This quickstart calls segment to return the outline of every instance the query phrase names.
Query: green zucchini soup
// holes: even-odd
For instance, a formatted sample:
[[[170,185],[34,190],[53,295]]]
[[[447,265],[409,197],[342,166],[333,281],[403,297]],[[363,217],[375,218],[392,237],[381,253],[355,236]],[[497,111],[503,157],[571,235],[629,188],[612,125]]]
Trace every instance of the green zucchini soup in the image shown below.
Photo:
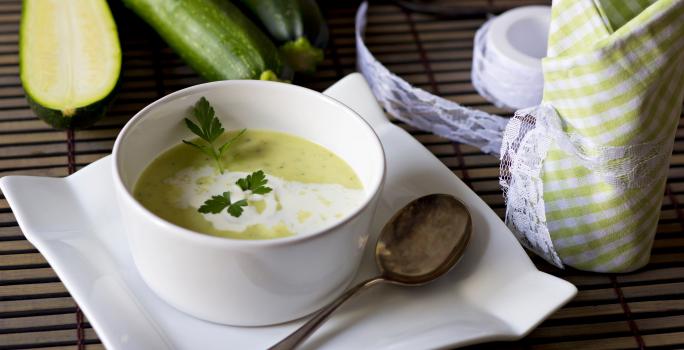
[[[211,142],[202,143],[200,139],[184,141],[162,153],[142,172],[134,188],[134,197],[146,208],[161,218],[182,227],[205,234],[238,239],[266,239],[313,233],[338,221],[358,207],[364,199],[363,187],[355,173],[347,163],[328,149],[299,137],[279,132],[253,129],[225,132],[220,128],[213,139],[205,133],[192,131]],[[207,149],[212,144],[224,145],[215,149]]]

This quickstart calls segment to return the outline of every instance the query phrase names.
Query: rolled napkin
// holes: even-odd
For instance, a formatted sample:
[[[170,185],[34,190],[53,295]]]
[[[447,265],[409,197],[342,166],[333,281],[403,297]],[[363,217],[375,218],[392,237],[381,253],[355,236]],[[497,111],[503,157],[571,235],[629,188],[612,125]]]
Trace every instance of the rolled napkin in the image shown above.
[[[659,215],[672,147],[684,96],[684,0],[555,0],[553,5],[547,58],[543,60],[544,96],[541,106],[519,110],[511,120],[464,107],[414,87],[391,72],[375,59],[363,42],[367,4],[361,4],[356,19],[357,64],[369,82],[377,99],[390,114],[414,126],[478,148],[487,153],[500,151],[501,167],[500,181],[506,198],[506,222],[521,243],[556,266],[571,266],[579,269],[600,272],[625,272],[637,269],[648,262]]]
[[[684,93],[684,0],[558,0],[553,2],[548,52],[548,57],[543,60],[545,88],[541,106],[518,111],[505,129],[501,150],[501,182],[507,201],[506,222],[523,244],[557,266],[567,265],[583,270],[602,272],[625,272],[637,269],[647,264],[657,225],[675,134],[680,118]]]

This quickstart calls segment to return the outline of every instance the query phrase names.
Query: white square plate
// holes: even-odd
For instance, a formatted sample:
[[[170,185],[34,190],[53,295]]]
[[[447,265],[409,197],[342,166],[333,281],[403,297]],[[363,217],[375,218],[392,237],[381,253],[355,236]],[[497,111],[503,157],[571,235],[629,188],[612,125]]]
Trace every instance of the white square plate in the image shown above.
[[[453,347],[493,340],[514,340],[523,336],[575,295],[576,289],[572,284],[537,270],[512,234],[496,214],[471,190],[445,166],[409,134],[387,121],[362,76],[357,73],[343,79],[324,93],[355,110],[373,126],[385,148],[387,160],[387,181],[380,200],[371,235],[376,234],[393,213],[411,200],[425,194],[438,192],[454,194],[464,202],[473,216],[473,237],[464,257],[450,273],[433,284],[415,288],[380,286],[356,297],[343,307],[302,346],[306,349],[414,349]],[[0,179],[0,185],[25,235],[43,254],[82,309],[108,349],[265,349],[301,325],[302,320],[276,326],[244,328],[213,324],[190,317],[159,300],[140,278],[133,264],[114,199],[110,157],[106,157],[66,178],[11,176]],[[357,279],[363,279],[376,272],[372,256],[374,241],[370,241]]]

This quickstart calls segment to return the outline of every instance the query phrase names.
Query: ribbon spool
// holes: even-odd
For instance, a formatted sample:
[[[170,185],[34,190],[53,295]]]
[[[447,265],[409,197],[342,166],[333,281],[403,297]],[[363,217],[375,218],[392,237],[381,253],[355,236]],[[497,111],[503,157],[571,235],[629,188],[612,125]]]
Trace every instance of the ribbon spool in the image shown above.
[[[472,82],[478,93],[498,107],[516,110],[541,104],[543,89],[543,76],[541,60],[546,54],[551,13],[550,6],[524,6],[507,11],[502,14],[487,21],[476,33],[474,43],[472,71]]]

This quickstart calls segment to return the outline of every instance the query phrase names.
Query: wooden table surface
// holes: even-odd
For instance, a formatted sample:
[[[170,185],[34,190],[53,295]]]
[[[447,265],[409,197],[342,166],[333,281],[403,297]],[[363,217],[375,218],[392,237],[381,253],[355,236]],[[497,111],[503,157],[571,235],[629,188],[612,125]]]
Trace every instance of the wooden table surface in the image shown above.
[[[557,312],[521,341],[477,345],[472,349],[684,349],[684,151],[684,129],[680,123],[651,262],[647,267],[634,273],[618,275],[595,274],[572,270],[560,271],[533,257],[539,268],[574,283],[581,290],[574,300]],[[27,105],[19,79],[18,64],[18,33],[21,8],[21,0],[0,0],[0,176],[15,174],[49,176],[65,176],[110,153],[116,135],[127,120],[145,105],[166,94],[202,81],[147,27],[117,1],[111,3],[119,29],[123,51],[123,76],[118,98],[106,118],[90,129],[74,132],[56,131],[37,119]],[[48,348],[53,349],[98,349],[103,348],[96,334],[56,275],[38,251],[24,238],[4,197],[0,195],[0,349]],[[427,15],[407,12],[390,3],[374,2],[370,5],[367,41],[370,50],[391,70],[415,85],[465,105],[504,115],[510,114],[491,105],[474,91],[470,81],[472,41],[475,30],[485,21],[485,15],[472,14],[458,19],[440,19]],[[498,160],[479,151],[397,123],[408,130],[473,189],[499,214],[503,213],[504,205],[498,183]],[[326,59],[315,76],[299,79],[295,82],[321,91],[355,69],[354,26],[355,2],[329,2],[323,6],[331,31],[331,43],[326,53]],[[491,8],[496,12],[511,7],[540,1],[508,0],[464,0],[457,4]]]

